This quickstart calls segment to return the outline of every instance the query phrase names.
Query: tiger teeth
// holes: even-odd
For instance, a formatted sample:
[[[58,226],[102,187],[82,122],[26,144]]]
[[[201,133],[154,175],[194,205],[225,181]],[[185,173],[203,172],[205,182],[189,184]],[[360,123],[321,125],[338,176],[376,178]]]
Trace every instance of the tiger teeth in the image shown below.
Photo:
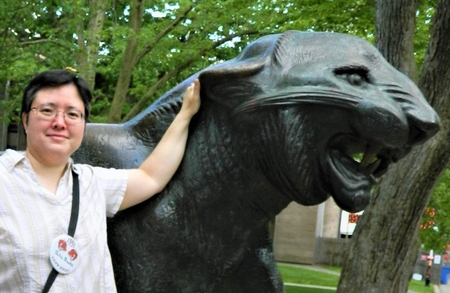
[[[367,172],[369,173],[373,173],[380,165],[381,164],[381,160],[376,160],[376,161],[369,165],[368,169],[367,167]]]
[[[364,155],[360,163],[360,168],[364,168],[369,165],[369,164],[376,156],[376,154],[370,153],[364,153]]]
[[[376,157],[380,149],[380,147],[369,145],[368,145],[362,159],[360,163],[359,168],[362,169],[368,166]]]

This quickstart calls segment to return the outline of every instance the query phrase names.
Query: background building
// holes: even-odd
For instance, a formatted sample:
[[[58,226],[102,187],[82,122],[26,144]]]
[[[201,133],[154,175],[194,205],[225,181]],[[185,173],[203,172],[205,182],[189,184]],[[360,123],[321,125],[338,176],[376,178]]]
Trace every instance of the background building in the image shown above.
[[[276,261],[303,264],[316,264],[339,265],[341,264],[347,250],[348,242],[352,235],[356,225],[357,220],[362,213],[350,214],[340,209],[331,197],[325,202],[316,206],[303,206],[296,203],[292,203],[277,216],[275,220],[274,235],[274,252]]]

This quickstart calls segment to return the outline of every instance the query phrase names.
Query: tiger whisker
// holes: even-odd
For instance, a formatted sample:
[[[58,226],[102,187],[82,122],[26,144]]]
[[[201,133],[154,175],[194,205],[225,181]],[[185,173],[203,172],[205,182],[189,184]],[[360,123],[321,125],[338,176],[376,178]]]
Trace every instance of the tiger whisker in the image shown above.
[[[309,91],[303,92],[294,92],[294,91],[275,96],[259,97],[243,103],[234,110],[233,114],[236,114],[246,112],[250,112],[263,107],[274,106],[291,106],[303,104],[317,104],[315,105],[323,104],[335,106],[341,108],[355,108],[362,99],[361,97],[338,90],[329,91],[320,91],[315,88],[313,93]]]

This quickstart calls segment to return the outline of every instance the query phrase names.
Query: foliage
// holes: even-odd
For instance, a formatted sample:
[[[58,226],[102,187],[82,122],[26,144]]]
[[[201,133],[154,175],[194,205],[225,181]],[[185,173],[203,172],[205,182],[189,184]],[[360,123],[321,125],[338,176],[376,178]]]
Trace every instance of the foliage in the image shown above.
[[[358,1],[336,0],[321,1],[315,0],[302,1],[302,6],[292,1],[273,1],[269,0],[247,1],[236,1],[179,1],[175,2],[155,1],[146,4],[143,23],[138,36],[139,50],[152,43],[157,35],[162,32],[184,7],[193,4],[193,9],[179,25],[154,44],[151,50],[134,65],[131,85],[128,91],[125,105],[122,111],[124,116],[140,100],[145,98],[144,107],[190,75],[214,63],[233,58],[250,42],[261,35],[280,32],[291,29],[300,30],[327,31],[350,33],[373,41],[374,31],[375,0]],[[0,81],[9,80],[14,81],[9,89],[10,102],[5,105],[9,110],[10,118],[15,115],[23,86],[33,76],[44,69],[72,67],[80,69],[82,54],[88,54],[86,46],[78,41],[82,38],[87,42],[89,36],[88,23],[92,7],[97,1],[80,0],[75,2],[60,0],[23,1],[1,0],[0,29]],[[109,111],[114,94],[124,52],[128,38],[134,34],[128,25],[130,7],[126,1],[108,1],[105,10],[106,19],[99,36],[100,40],[98,44],[99,54],[90,66],[95,69],[95,82],[96,96],[94,103],[101,103],[93,108],[92,121],[104,121]],[[427,40],[428,24],[433,11],[428,0],[423,2],[418,17],[417,59],[419,63],[423,60]],[[163,76],[190,58],[195,59],[188,67],[166,82],[153,93],[148,90]],[[219,47],[214,47],[214,42],[232,35],[244,33]]]
[[[424,59],[425,55],[428,45],[430,34],[430,24],[435,11],[435,0],[422,0],[420,4],[417,12],[416,23],[416,31],[414,39],[415,54],[416,62],[419,66],[419,73],[421,70],[421,64],[423,64]]]
[[[289,29],[344,32],[361,36],[370,40],[373,36],[374,1],[348,1],[340,0],[330,1],[304,0],[301,6],[296,2],[264,0],[252,1],[189,1],[181,0],[176,2],[160,1],[146,1],[142,26],[137,34],[138,53],[151,46],[150,50],[133,65],[131,82],[122,111],[124,116],[139,101],[144,99],[143,107],[192,74],[212,64],[233,58],[250,42],[261,35],[281,32]],[[90,51],[88,22],[94,10],[92,5],[103,0],[92,1],[80,0],[75,2],[64,0],[17,1],[1,0],[0,34],[0,81],[12,80],[9,90],[9,117],[16,115],[18,101],[25,83],[37,73],[45,69],[72,67],[82,72],[83,62],[92,62],[88,67],[95,69],[95,98],[92,113],[92,121],[105,121],[115,92],[123,55],[128,39],[136,33],[129,28],[130,12],[129,1],[106,1],[104,24],[100,33],[98,45],[99,54],[95,60],[88,60]],[[184,19],[160,39],[156,39],[189,4],[193,8]],[[150,89],[165,75],[191,59],[188,65],[154,91]],[[221,45],[216,42],[234,35],[237,37]]]
[[[422,219],[420,238],[422,246],[421,248],[425,250],[433,249],[437,253],[441,253],[445,251],[445,247],[450,241],[450,212],[449,208],[450,204],[450,170],[446,169],[439,182],[434,189],[433,194],[430,200],[427,208]]]

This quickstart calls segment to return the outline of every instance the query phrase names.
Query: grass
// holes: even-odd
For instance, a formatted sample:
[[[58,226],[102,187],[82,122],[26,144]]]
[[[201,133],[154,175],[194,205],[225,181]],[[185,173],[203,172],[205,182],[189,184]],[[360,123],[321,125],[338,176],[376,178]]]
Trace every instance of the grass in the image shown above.
[[[425,281],[410,280],[408,289],[419,293],[435,293],[434,289],[432,285],[429,286],[431,287],[426,287],[425,285]]]
[[[339,280],[339,276],[319,271],[313,270],[306,268],[282,264],[278,264],[278,267],[281,273],[284,283],[292,283],[314,285],[322,286],[337,287]]]
[[[278,267],[281,273],[284,283],[291,283],[313,285],[331,287],[337,287],[339,280],[339,276],[325,272],[315,270],[307,268],[284,264],[278,264]],[[408,289],[418,293],[435,293],[433,286],[426,287],[424,281],[410,280]],[[334,290],[289,286],[285,286],[286,293],[329,293]],[[326,269],[338,273],[342,270],[337,267],[323,267]]]

